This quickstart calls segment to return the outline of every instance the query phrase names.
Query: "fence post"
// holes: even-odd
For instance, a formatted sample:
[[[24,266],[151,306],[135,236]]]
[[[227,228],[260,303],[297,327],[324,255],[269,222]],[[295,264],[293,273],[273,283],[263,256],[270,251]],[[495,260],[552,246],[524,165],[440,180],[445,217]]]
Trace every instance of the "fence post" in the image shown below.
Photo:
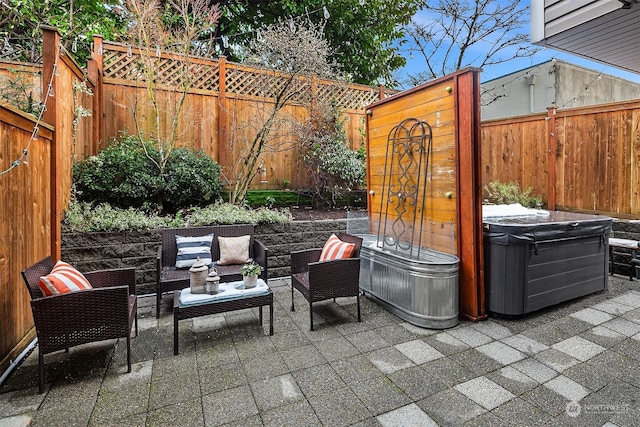
[[[51,90],[54,95],[57,91],[58,71],[54,69],[61,52],[61,41],[60,36],[56,28],[47,26],[41,26],[43,32],[42,47],[43,54],[42,65],[42,97],[47,99],[43,116],[44,120],[55,127],[52,137],[50,152],[50,177],[49,181],[51,218],[50,230],[51,240],[51,255],[54,260],[59,260],[61,255],[61,232],[62,210],[62,195],[58,193],[61,189],[61,143],[57,120],[57,97],[46,94]],[[48,86],[51,81],[51,87]]]
[[[94,156],[102,146],[103,147],[105,128],[103,113],[103,47],[103,37],[99,35],[93,35],[93,44],[92,59],[87,62],[88,73],[94,84],[93,97],[92,128],[94,145],[92,148]]]
[[[547,203],[547,208],[550,210],[555,210],[556,200],[556,152],[557,148],[556,129],[556,123],[555,119],[556,113],[556,106],[546,108],[548,118],[547,122],[548,136],[548,149],[547,166],[548,170],[547,189],[547,194],[548,198]]]
[[[227,126],[228,120],[227,116],[228,110],[226,95],[226,56],[219,56],[219,86],[218,99],[219,103],[218,110],[218,162],[222,169],[223,177],[224,175],[224,169],[229,167],[228,160],[228,148],[229,144],[228,137],[228,131]]]
[[[379,90],[379,98],[380,100],[385,99],[385,87],[384,85],[380,85]]]
[[[483,230],[481,201],[482,197],[482,177],[480,119],[480,69],[473,69],[469,72],[455,75],[453,83],[456,109],[456,151],[457,183],[456,196],[458,224],[457,253],[460,258],[460,306],[463,316],[475,320],[486,318],[484,285]]]

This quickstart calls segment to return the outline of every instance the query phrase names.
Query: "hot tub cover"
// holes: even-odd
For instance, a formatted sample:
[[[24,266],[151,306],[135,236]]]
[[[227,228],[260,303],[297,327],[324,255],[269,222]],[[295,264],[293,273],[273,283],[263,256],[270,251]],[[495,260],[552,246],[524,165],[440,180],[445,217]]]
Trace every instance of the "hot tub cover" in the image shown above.
[[[516,244],[527,244],[599,235],[604,237],[610,234],[612,226],[612,219],[606,216],[557,211],[546,211],[549,215],[539,215],[539,214],[483,218],[485,240],[493,244],[511,245]]]

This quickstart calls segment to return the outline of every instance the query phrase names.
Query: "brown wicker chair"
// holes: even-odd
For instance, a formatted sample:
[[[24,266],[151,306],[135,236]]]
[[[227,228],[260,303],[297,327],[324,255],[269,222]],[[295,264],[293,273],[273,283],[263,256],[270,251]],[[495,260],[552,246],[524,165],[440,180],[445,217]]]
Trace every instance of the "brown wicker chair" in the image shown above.
[[[54,266],[53,258],[47,257],[21,272],[31,297],[31,306],[38,340],[39,356],[39,393],[44,392],[44,355],[61,350],[67,350],[71,347],[97,341],[126,337],[128,372],[131,372],[130,337],[134,320],[136,337],[138,333],[136,285],[135,280],[135,268],[96,271],[83,273],[94,289],[53,296],[44,296],[38,285],[39,278],[50,273]]]
[[[313,320],[313,303],[337,297],[357,296],[357,312],[358,322],[361,322],[359,281],[360,263],[359,254],[363,239],[355,236],[343,233],[336,234],[341,240],[355,244],[355,249],[350,259],[340,259],[322,262],[318,262],[322,249],[318,248],[294,252],[291,253],[291,293],[292,301],[291,310],[295,312],[294,299],[294,289],[298,290],[309,303],[310,319],[310,330],[314,331]]]
[[[240,225],[225,225],[198,227],[162,229],[161,234],[162,240],[157,252],[156,317],[160,316],[161,297],[163,293],[183,289],[189,286],[189,269],[176,269],[175,264],[177,252],[176,235],[196,237],[214,233],[211,250],[211,254],[214,261],[220,259],[220,251],[217,237],[236,237],[246,235],[252,235],[248,254],[263,268],[260,276],[266,283],[268,275],[267,270],[268,266],[267,262],[268,250],[260,241],[253,238],[254,226],[244,224]],[[241,265],[216,266],[222,282],[229,282],[243,279],[240,273]]]

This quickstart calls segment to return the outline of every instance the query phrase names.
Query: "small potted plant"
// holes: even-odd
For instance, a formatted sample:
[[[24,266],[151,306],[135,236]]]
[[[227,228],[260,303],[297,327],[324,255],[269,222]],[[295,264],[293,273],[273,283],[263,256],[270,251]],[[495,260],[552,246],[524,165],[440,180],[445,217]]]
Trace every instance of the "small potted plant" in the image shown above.
[[[243,277],[243,280],[245,288],[254,288],[257,284],[257,280],[258,276],[261,272],[261,266],[254,261],[250,261],[241,267],[241,273]]]

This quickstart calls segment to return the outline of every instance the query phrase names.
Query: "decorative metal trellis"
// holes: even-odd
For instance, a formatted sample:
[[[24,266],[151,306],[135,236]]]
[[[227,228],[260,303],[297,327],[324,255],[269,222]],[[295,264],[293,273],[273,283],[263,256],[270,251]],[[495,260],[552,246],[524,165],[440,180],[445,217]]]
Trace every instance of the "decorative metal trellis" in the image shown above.
[[[423,226],[422,215],[424,214],[428,179],[428,169],[431,150],[432,134],[431,126],[426,122],[411,118],[403,121],[392,129],[388,136],[384,170],[379,222],[378,226],[377,247],[414,256],[420,257],[420,244],[413,244],[421,241]],[[389,225],[389,213],[395,217]]]

